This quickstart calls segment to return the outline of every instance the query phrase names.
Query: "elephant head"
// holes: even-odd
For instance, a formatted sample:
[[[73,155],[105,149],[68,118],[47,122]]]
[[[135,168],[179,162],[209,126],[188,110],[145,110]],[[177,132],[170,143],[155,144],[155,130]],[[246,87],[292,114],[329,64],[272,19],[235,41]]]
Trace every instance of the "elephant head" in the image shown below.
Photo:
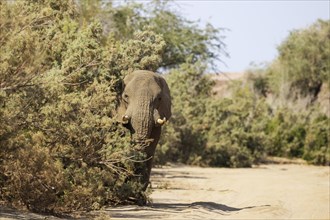
[[[139,70],[131,73],[124,78],[124,89],[122,94],[120,106],[118,114],[120,122],[129,129],[132,135],[132,140],[137,143],[146,143],[143,149],[148,157],[147,162],[147,174],[146,181],[149,181],[152,163],[152,158],[154,154],[156,146],[159,140],[161,132],[161,127],[171,116],[171,101],[170,92],[167,84],[163,77],[153,72],[143,70]]]

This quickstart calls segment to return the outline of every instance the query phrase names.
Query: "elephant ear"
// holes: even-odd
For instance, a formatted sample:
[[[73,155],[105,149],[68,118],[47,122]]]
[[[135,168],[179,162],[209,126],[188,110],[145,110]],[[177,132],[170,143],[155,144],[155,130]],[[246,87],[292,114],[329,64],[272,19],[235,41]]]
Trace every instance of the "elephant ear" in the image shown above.
[[[121,92],[119,98],[119,104],[116,109],[116,121],[120,123],[123,123],[123,119],[122,118],[126,112],[127,108],[127,107],[124,102],[122,98],[122,94],[124,91],[127,84],[132,80],[133,76],[133,74],[130,74],[126,76],[125,75],[124,80],[123,78],[120,88],[121,86]]]
[[[159,79],[162,91],[161,96],[161,102],[158,111],[160,115],[161,118],[166,117],[167,121],[171,116],[171,100],[170,91],[168,86],[164,78],[160,76],[159,75]]]
[[[123,116],[126,112],[126,107],[121,96],[121,93],[119,97],[119,102],[115,112],[115,117],[117,122],[122,123],[123,123],[122,116],[123,118]],[[124,87],[124,85],[121,86]]]

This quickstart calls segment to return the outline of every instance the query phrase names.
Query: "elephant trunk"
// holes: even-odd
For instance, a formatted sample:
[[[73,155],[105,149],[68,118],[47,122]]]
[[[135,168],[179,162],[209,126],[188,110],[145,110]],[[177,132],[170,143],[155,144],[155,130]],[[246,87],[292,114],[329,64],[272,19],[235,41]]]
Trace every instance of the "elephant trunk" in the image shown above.
[[[139,106],[137,108],[133,110],[131,121],[131,124],[134,132],[133,133],[133,138],[137,141],[145,141],[149,139],[151,135],[151,133],[153,126],[154,121],[153,120],[153,114],[152,107],[150,102],[141,101],[137,106]]]

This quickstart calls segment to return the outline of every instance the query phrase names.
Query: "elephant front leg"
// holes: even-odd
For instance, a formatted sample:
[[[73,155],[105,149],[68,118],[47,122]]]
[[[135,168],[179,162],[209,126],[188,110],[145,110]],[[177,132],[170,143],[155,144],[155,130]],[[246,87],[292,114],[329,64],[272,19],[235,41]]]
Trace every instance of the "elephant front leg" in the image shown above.
[[[146,190],[148,185],[149,185],[151,173],[152,166],[153,164],[153,160],[155,152],[156,147],[160,138],[161,131],[161,127],[156,127],[152,130],[151,135],[151,139],[153,139],[153,143],[152,141],[149,146],[145,149],[147,161],[146,162],[146,172],[144,172],[143,183],[143,188],[144,192]]]

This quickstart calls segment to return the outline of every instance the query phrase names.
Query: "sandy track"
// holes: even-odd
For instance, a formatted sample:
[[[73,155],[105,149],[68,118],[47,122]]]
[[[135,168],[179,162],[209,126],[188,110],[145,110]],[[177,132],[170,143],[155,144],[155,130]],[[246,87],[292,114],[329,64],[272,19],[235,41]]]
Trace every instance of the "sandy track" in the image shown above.
[[[153,180],[152,205],[145,207],[128,206],[107,209],[110,213],[113,219],[164,219],[268,219],[330,219],[330,205],[329,178],[330,168],[301,165],[264,165],[255,168],[245,169],[205,168],[181,166],[182,167],[175,167],[159,168],[153,169],[152,182]]]
[[[152,204],[144,207],[134,206],[126,206],[104,209],[106,210],[90,213],[89,217],[101,214],[109,216],[115,220],[152,219],[167,220],[201,219],[205,220],[222,219],[330,219],[330,202],[329,181],[330,167],[321,167],[290,164],[292,165],[264,165],[253,168],[242,169],[208,168],[181,166],[154,168],[152,174]],[[18,212],[0,207],[0,219],[59,219],[59,218],[28,213]]]

